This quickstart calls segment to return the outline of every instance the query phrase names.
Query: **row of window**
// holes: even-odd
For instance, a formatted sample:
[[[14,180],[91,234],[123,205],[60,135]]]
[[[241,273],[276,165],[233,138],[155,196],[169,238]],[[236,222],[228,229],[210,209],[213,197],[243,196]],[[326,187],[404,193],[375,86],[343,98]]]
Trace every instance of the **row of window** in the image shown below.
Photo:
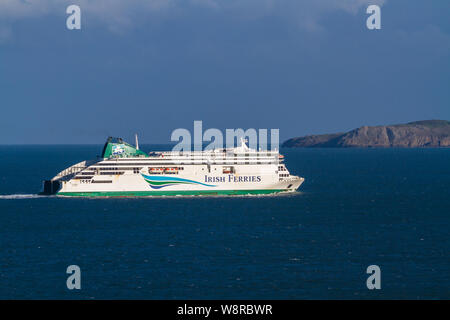
[[[83,179],[79,181],[81,182],[79,183],[111,183],[114,181],[110,180],[89,180]]]
[[[103,175],[123,175],[124,173],[124,171],[113,171],[111,172],[101,172],[98,174]]]
[[[98,168],[96,167],[88,169],[86,172],[90,170],[95,171],[99,170],[100,171],[111,171],[128,170],[133,170],[137,167],[109,167],[110,166],[108,163],[108,167],[101,167]],[[96,164],[96,166],[101,165],[105,165],[103,164]],[[141,166],[140,169],[142,168]]]
[[[191,153],[187,153],[185,154],[181,152],[179,153],[169,153],[158,155],[155,157],[151,157],[154,158],[159,158],[182,157],[186,157],[184,158],[191,157],[191,158],[198,157],[226,157],[230,158],[243,157],[249,158],[247,157],[273,157],[277,155],[279,155],[280,154],[275,152],[273,153],[267,153],[265,152],[248,154],[250,153],[243,154],[227,153],[202,153],[200,152],[195,154]],[[123,158],[117,160],[125,161],[127,160]],[[137,160],[147,160],[144,158],[140,159]],[[135,160],[137,159],[132,159]]]
[[[74,178],[76,179],[92,179],[93,178],[92,174],[91,176],[78,176]]]
[[[109,167],[113,165],[117,165],[121,166],[113,169],[120,170],[129,169],[133,166],[170,166],[179,164],[184,165],[191,165],[206,164],[206,161],[200,162],[186,162],[184,158],[183,161],[174,160],[170,162],[145,163],[124,163],[116,164],[118,163],[113,164],[109,163],[99,163],[95,164],[95,167],[102,167],[108,166]],[[259,161],[253,162],[247,161],[236,161],[232,159],[228,159],[227,161],[217,161],[212,158],[211,164],[224,165],[228,165],[232,163],[237,164],[277,164],[281,162],[273,161],[273,159],[269,159],[266,161]],[[110,170],[108,167],[104,170]],[[197,159],[200,160],[207,160],[205,159]],[[121,167],[124,166],[130,166],[128,167]],[[97,168],[91,168],[96,170]],[[262,158],[258,160],[263,160]]]

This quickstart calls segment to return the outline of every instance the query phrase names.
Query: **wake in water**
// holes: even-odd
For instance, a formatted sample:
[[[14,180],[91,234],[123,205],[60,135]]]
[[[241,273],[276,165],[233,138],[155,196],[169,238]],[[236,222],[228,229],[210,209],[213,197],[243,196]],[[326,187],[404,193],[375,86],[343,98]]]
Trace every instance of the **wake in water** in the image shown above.
[[[159,199],[163,198],[170,199],[183,199],[190,198],[194,199],[205,198],[255,198],[278,197],[285,197],[294,196],[302,194],[302,192],[295,191],[297,192],[284,192],[268,194],[247,194],[235,195],[184,195],[162,196],[148,196],[112,197],[79,197],[73,196],[67,198],[98,199]],[[8,195],[0,195],[0,200],[16,200],[27,199],[50,198],[56,198],[59,196],[53,195],[24,194],[12,194]]]
[[[0,195],[0,200],[6,200],[25,199],[29,199],[42,198],[49,197],[51,196],[47,196],[35,194],[12,194],[10,195]]]
[[[290,197],[299,195],[304,194],[304,192],[297,191],[293,192],[282,192],[267,194],[250,194],[228,195],[212,195],[208,194],[188,195],[163,195],[141,196],[133,196],[119,197],[111,196],[81,197],[71,196],[67,198],[80,198],[92,200],[101,199],[119,199],[123,200],[144,199],[200,199],[216,199],[221,198],[225,199],[246,198],[259,198],[282,197]]]

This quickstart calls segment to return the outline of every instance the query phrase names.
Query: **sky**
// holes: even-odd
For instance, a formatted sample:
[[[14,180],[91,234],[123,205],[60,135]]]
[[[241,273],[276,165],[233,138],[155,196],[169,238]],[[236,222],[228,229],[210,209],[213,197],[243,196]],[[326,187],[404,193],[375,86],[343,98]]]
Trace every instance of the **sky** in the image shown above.
[[[120,136],[132,142],[134,134],[138,132],[141,143],[169,143],[172,131],[178,128],[193,130],[193,120],[202,120],[204,130],[209,128],[280,129],[280,141],[296,136],[346,131],[365,125],[383,125],[430,119],[450,119],[450,0],[440,0],[122,0],[0,0],[0,144],[102,144],[108,136]],[[66,8],[73,3],[81,7],[81,30],[68,30],[66,26]],[[381,6],[381,30],[370,30],[366,27],[367,7],[372,4]]]

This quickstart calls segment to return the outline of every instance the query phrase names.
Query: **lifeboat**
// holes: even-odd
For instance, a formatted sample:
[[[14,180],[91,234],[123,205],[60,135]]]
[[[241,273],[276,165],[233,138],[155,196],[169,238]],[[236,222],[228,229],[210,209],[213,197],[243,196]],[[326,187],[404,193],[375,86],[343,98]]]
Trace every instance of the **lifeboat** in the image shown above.
[[[149,168],[149,172],[155,174],[162,174],[164,172],[164,168]]]
[[[232,167],[224,167],[223,170],[223,174],[230,174],[234,173],[234,168]]]
[[[174,167],[170,167],[165,169],[165,173],[172,174],[174,174],[178,173],[178,168]]]

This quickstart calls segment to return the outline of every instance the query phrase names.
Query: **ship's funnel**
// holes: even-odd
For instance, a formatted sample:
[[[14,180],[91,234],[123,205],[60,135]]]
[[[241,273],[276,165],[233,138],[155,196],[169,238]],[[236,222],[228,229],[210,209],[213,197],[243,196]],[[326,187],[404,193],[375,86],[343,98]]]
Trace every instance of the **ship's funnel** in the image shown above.
[[[108,138],[103,150],[102,158],[119,157],[125,157],[147,156],[144,152],[139,150],[138,142],[136,139],[137,147],[133,146],[127,143],[120,138]]]

